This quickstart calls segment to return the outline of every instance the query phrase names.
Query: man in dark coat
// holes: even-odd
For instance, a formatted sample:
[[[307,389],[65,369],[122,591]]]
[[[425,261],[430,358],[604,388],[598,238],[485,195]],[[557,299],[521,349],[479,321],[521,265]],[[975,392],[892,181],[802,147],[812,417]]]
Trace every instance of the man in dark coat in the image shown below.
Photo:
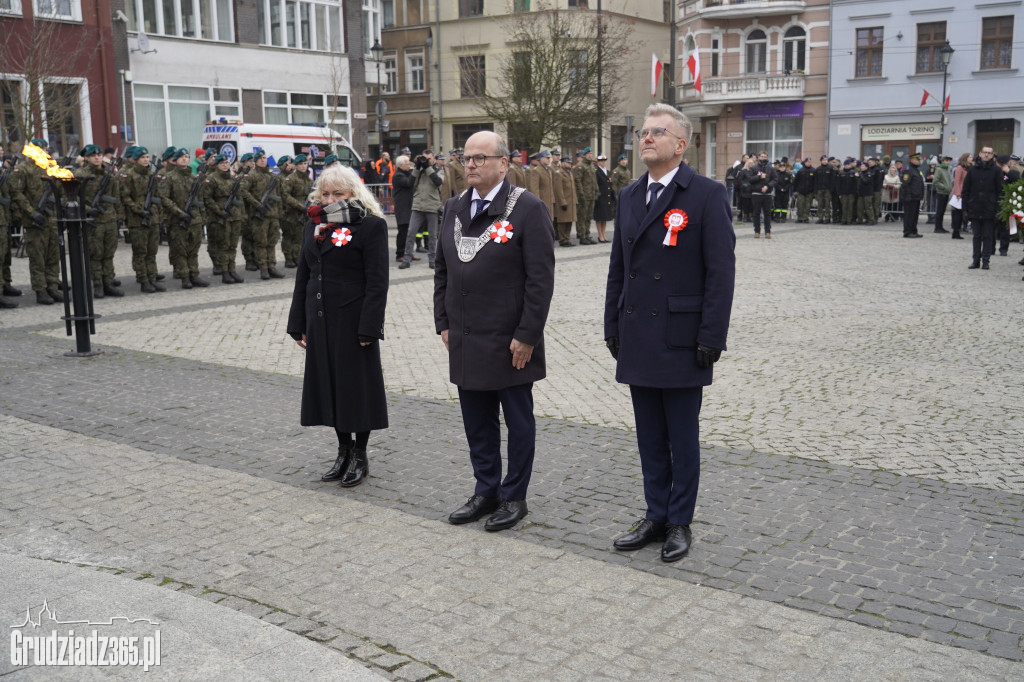
[[[640,154],[649,171],[620,193],[607,284],[604,323],[606,343],[617,362],[616,381],[630,385],[647,507],[646,517],[613,543],[617,550],[633,550],[664,539],[661,556],[668,563],[686,555],[692,542],[690,527],[697,498],[700,464],[698,423],[703,387],[712,383],[713,364],[725,349],[735,281],[735,238],[725,186],[697,174],[682,161],[692,129],[689,119],[668,104],[652,104],[645,113],[643,129],[638,131]]]
[[[967,170],[962,189],[962,205],[969,215],[974,226],[973,239],[973,258],[969,269],[989,269],[989,260],[994,251],[995,220],[1002,192],[1003,172],[993,161],[993,149],[987,146],[982,148],[974,165]]]
[[[394,203],[394,214],[397,226],[396,247],[396,260],[401,263],[404,259],[405,249],[411,216],[413,196],[412,162],[407,155],[401,155],[396,160],[396,169],[392,180]],[[421,260],[413,254],[411,260]]]
[[[910,165],[905,168],[901,177],[902,182],[901,189],[904,210],[903,219],[903,238],[918,238],[922,236],[917,229],[920,210],[920,204],[924,197],[925,184],[924,179],[920,171],[921,153],[916,153],[910,156]]]
[[[434,306],[435,327],[449,353],[450,380],[457,385],[476,484],[474,495],[448,518],[452,524],[468,523],[491,513],[485,528],[492,532],[512,527],[527,514],[526,493],[532,472],[535,444],[532,385],[546,376],[542,337],[554,286],[554,233],[547,205],[533,194],[512,186],[506,178],[509,153],[503,138],[493,132],[482,131],[471,136],[464,147],[468,190],[446,202],[436,255]],[[500,443],[499,406],[508,430],[508,471],[503,481]]]

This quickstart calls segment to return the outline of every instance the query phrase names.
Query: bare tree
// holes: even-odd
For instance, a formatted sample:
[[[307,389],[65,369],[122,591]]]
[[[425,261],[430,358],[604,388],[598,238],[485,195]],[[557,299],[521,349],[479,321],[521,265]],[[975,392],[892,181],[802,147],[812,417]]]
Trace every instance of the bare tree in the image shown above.
[[[516,13],[504,22],[512,52],[498,63],[497,91],[479,93],[479,107],[484,114],[505,126],[512,146],[516,148],[538,149],[544,144],[553,145],[589,138],[601,121],[607,121],[620,112],[627,91],[622,85],[631,50],[629,37],[632,32],[632,20],[616,15],[540,8],[528,13]],[[599,103],[597,97],[599,77],[604,85]],[[608,46],[614,46],[614,53],[610,55]]]

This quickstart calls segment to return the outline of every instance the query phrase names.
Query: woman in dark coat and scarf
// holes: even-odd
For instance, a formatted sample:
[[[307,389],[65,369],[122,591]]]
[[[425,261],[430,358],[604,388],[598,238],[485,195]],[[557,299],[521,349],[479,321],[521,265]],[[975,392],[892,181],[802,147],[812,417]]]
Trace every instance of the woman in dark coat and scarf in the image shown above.
[[[310,193],[309,221],[305,224],[287,332],[306,353],[300,423],[304,426],[322,425],[335,427],[339,443],[338,454],[334,465],[320,480],[339,481],[342,487],[358,486],[369,473],[366,448],[371,431],[388,427],[384,382],[378,342],[382,339],[389,275],[387,228],[380,206],[352,169],[338,164],[324,170]]]

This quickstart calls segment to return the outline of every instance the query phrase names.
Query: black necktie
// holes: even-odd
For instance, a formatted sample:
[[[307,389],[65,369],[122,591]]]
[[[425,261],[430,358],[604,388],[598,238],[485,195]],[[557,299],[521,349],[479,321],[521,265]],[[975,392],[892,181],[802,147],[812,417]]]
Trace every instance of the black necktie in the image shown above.
[[[474,218],[481,213],[484,209],[490,202],[489,200],[483,199],[482,198],[473,200],[476,208],[472,217]]]
[[[647,205],[648,209],[657,199],[660,193],[664,186],[661,183],[655,182],[650,184],[648,188],[650,193],[650,197]]]

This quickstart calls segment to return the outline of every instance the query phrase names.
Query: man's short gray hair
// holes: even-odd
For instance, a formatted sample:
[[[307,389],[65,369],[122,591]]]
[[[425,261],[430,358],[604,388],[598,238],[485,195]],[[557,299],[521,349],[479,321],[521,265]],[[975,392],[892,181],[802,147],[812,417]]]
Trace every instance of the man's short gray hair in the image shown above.
[[[395,160],[395,164],[397,167],[404,168],[405,165],[410,163],[410,158],[406,155],[399,155]]]
[[[687,150],[690,145],[690,141],[692,134],[692,125],[687,116],[674,107],[670,105],[662,103],[655,103],[648,106],[644,113],[644,119],[656,116],[667,115],[672,117],[682,132],[682,138],[686,141]]]

